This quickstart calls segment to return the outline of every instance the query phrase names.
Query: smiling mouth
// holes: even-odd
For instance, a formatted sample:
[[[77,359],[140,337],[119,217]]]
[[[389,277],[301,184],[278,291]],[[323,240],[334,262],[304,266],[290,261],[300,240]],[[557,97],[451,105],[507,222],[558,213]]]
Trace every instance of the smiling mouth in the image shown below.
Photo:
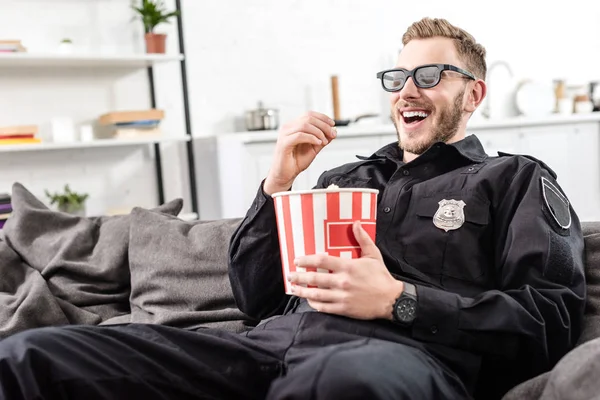
[[[405,124],[409,125],[418,123],[422,121],[430,115],[430,113],[425,111],[405,111],[401,113],[402,118]]]

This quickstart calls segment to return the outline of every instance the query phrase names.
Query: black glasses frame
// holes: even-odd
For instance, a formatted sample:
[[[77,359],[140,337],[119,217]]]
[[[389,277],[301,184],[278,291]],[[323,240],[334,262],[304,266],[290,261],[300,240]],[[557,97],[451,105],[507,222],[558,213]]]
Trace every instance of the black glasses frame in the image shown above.
[[[412,70],[408,70],[403,68],[395,68],[377,72],[377,78],[380,79],[383,89],[389,92],[394,92],[402,90],[409,77],[412,78],[416,86],[420,88],[431,88],[439,84],[441,80],[443,71],[453,71],[461,74],[472,80],[476,80],[475,76],[470,72],[450,64],[427,64],[416,67]],[[427,67],[437,67],[439,71],[438,79],[435,83],[427,85],[421,84],[414,78],[415,74],[418,70]],[[393,89],[388,88],[385,86],[384,79],[385,74],[390,72],[404,72],[406,75],[404,82],[400,87]]]

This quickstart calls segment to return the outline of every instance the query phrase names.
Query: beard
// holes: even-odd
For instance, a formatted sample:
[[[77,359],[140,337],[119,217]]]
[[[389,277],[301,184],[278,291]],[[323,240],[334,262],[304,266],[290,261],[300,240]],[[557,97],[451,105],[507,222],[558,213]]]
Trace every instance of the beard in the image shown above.
[[[417,155],[421,155],[433,145],[438,142],[446,142],[455,136],[459,128],[462,117],[462,103],[465,91],[464,87],[463,90],[455,96],[454,101],[443,109],[439,111],[436,122],[434,121],[431,132],[420,140],[408,141],[403,143],[401,139],[399,122],[392,116],[397,132],[399,146],[403,151]],[[407,103],[406,106],[429,109],[425,104]],[[399,117],[402,118],[401,114]]]

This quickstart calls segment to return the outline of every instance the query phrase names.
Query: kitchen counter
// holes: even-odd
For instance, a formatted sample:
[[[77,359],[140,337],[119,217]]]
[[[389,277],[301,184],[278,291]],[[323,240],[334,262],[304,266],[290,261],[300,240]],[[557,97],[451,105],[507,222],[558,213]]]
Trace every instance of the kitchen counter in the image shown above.
[[[586,122],[595,122],[600,121],[600,112],[594,112],[583,114],[561,115],[557,114],[546,117],[517,117],[502,119],[486,119],[479,117],[470,121],[467,127],[469,131],[495,130],[501,128],[529,127],[555,125],[568,125],[573,123]],[[393,124],[386,124],[370,122],[361,122],[345,127],[338,127],[338,135],[349,136],[363,136],[387,134],[396,134],[396,130]],[[237,140],[247,143],[272,142],[277,138],[278,130],[272,130],[268,131],[245,131],[214,135],[220,138],[235,136]]]

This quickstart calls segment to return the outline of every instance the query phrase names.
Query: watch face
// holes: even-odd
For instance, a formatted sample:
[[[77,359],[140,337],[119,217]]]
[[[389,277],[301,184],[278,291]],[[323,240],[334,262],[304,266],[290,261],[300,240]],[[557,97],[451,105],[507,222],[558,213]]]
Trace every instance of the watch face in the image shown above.
[[[415,319],[416,313],[416,301],[411,298],[405,298],[400,300],[397,304],[396,309],[396,315],[398,320],[402,322],[410,322]]]

